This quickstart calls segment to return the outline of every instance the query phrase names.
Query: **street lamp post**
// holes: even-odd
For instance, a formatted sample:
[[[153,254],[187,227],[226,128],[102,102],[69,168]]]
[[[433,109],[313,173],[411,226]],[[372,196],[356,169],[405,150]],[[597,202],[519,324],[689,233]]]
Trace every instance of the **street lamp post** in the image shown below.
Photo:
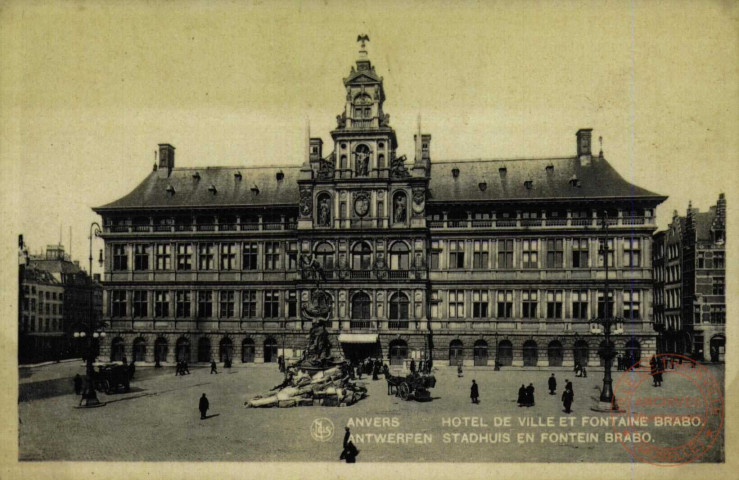
[[[96,356],[94,352],[94,339],[105,337],[105,332],[100,330],[106,325],[96,319],[94,308],[94,287],[92,277],[92,246],[93,236],[98,236],[101,232],[101,228],[97,222],[93,222],[90,227],[89,246],[89,274],[90,278],[89,291],[89,320],[81,325],[81,330],[74,332],[74,338],[87,338],[86,371],[86,384],[80,404],[81,407],[96,407],[105,405],[97,397],[94,385],[94,361]],[[99,256],[99,263],[103,265],[102,249]]]
[[[600,404],[596,410],[601,411],[615,411],[619,410],[614,393],[613,392],[611,371],[612,361],[616,354],[614,346],[610,339],[612,327],[618,328],[618,325],[622,323],[622,319],[614,317],[609,306],[610,295],[609,282],[609,261],[608,254],[612,251],[609,247],[608,222],[608,216],[605,211],[600,225],[605,233],[603,243],[598,252],[603,256],[605,269],[603,314],[596,317],[590,320],[591,328],[602,327],[604,336],[605,343],[604,347],[599,350],[599,353],[604,360],[604,371],[603,384],[599,400]]]

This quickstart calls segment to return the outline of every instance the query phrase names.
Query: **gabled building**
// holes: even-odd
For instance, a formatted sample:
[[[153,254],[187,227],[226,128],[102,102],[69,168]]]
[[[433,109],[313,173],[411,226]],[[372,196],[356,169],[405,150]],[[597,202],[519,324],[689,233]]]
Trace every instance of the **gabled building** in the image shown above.
[[[624,332],[615,338],[616,347],[636,358],[654,353],[657,344],[652,326],[652,234],[656,228],[655,207],[667,198],[628,183],[616,172],[603,155],[591,152],[592,129],[578,130],[572,155],[533,159],[431,160],[431,135],[419,131],[414,137],[414,158],[398,154],[398,142],[385,109],[385,84],[363,48],[343,83],[340,112],[327,148],[321,138],[307,136],[305,158],[295,161],[273,160],[270,167],[176,167],[174,146],[161,143],[157,166],[129,195],[93,210],[102,216],[105,242],[105,318],[111,325],[104,351],[114,360],[125,355],[138,361],[225,360],[269,362],[301,354],[311,322],[301,314],[317,284],[299,267],[304,258],[319,262],[327,276],[320,286],[330,292],[332,312],[329,328],[334,348],[350,358],[381,357],[392,364],[432,356],[438,363],[487,365],[548,366],[599,363],[600,335],[592,334],[587,320],[603,313],[605,261],[610,267],[609,311],[624,318]],[[610,253],[598,253],[606,235],[600,221],[607,215]]]
[[[660,333],[660,350],[690,355],[701,360],[724,361],[726,309],[725,300],[725,286],[726,202],[724,194],[720,194],[717,203],[706,212],[701,212],[689,205],[686,216],[681,217],[675,212],[667,230],[655,233],[655,245],[653,262],[655,271],[655,327]]]

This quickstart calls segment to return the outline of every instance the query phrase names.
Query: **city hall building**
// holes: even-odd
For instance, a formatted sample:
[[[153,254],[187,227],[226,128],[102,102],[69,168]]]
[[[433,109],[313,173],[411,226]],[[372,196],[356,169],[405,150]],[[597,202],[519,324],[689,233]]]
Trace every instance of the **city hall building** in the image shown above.
[[[275,362],[279,354],[294,359],[305,348],[311,323],[304,313],[316,287],[328,291],[332,311],[328,324],[333,351],[348,358],[381,357],[390,364],[431,357],[440,364],[542,366],[598,365],[602,337],[587,321],[602,314],[606,300],[613,314],[624,319],[623,331],[613,337],[617,350],[639,358],[656,352],[656,336],[652,323],[651,237],[656,227],[655,207],[667,198],[626,182],[601,154],[592,155],[590,129],[577,130],[572,156],[507,160],[450,161],[431,159],[431,135],[417,132],[414,159],[397,155],[398,141],[384,109],[385,87],[363,48],[340,93],[345,102],[328,146],[319,138],[306,138],[306,158],[285,166],[253,167],[176,167],[174,146],[159,144],[157,165],[129,195],[93,210],[102,216],[105,243],[104,316],[109,325],[103,357],[170,364],[180,359],[191,361]],[[300,266],[304,263],[320,264],[326,278],[318,281]],[[604,299],[605,262],[609,265],[610,295]]]

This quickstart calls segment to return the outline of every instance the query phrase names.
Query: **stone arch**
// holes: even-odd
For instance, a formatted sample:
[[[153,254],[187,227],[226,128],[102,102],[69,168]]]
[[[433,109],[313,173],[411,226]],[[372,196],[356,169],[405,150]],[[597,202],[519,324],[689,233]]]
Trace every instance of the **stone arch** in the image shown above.
[[[498,363],[502,366],[511,366],[513,359],[513,346],[511,341],[507,339],[503,339],[498,343],[497,352],[497,359]]]
[[[547,347],[547,351],[549,366],[562,366],[564,351],[562,344],[559,340],[552,340]]]
[[[142,362],[146,361],[146,356],[147,350],[145,337],[140,336],[133,340],[132,360],[135,362]]]
[[[479,339],[474,343],[473,350],[474,366],[487,366],[488,362],[489,354],[489,347],[487,342],[483,339]]]
[[[524,366],[536,366],[538,363],[538,345],[534,340],[530,339],[523,343],[523,362]]]
[[[253,363],[255,359],[255,343],[253,339],[249,337],[242,339],[242,363]]]

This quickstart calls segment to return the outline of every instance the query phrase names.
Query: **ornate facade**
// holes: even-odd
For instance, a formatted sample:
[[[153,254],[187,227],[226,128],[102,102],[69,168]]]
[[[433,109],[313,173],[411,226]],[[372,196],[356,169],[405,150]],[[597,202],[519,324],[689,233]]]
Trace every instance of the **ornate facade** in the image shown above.
[[[416,133],[413,161],[397,153],[397,137],[384,110],[385,94],[383,81],[363,50],[344,82],[344,107],[331,134],[331,153],[325,154],[321,138],[308,138],[303,166],[174,168],[174,146],[161,144],[157,167],[131,194],[95,210],[103,217],[106,258],[105,277],[105,309],[110,328],[105,353],[116,359],[124,354],[139,361],[207,361],[226,357],[245,362],[275,361],[278,354],[296,358],[305,344],[311,322],[302,314],[316,286],[314,275],[300,265],[319,264],[325,276],[320,285],[331,293],[329,332],[333,347],[348,357],[378,356],[396,365],[407,359],[432,356],[438,362],[530,366],[597,364],[601,337],[590,330],[587,320],[597,315],[606,261],[610,264],[613,312],[625,317],[624,333],[616,337],[616,347],[641,356],[655,352],[655,334],[651,322],[652,294],[651,247],[655,207],[666,198],[628,183],[600,156],[591,155],[591,129],[577,131],[576,156],[517,160],[431,161],[429,134]],[[609,217],[611,254],[598,255],[604,233],[598,225],[605,211]]]

